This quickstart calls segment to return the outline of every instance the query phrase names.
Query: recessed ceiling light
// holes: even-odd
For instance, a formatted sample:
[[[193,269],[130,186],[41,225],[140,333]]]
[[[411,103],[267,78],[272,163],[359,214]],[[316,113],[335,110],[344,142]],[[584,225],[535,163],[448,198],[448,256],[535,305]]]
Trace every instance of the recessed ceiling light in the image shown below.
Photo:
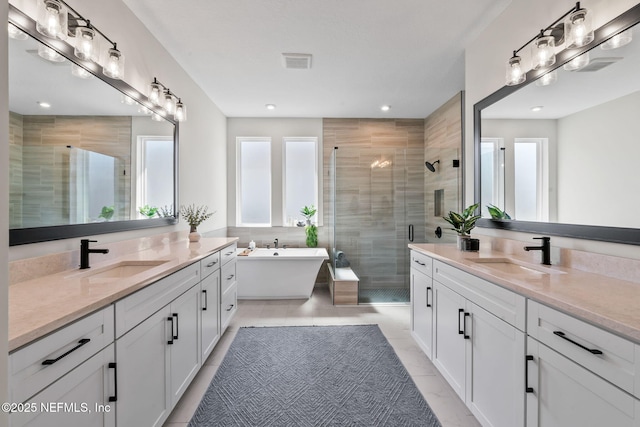
[[[271,110],[275,110],[276,106],[275,104],[267,104],[265,105],[266,109]]]
[[[533,106],[535,107],[531,107],[531,111],[533,112],[537,112],[542,110],[545,107],[541,106]]]
[[[51,106],[51,104],[47,102],[37,102],[38,105],[42,108],[50,108]]]
[[[389,105],[383,105],[382,107],[381,105],[381,110],[385,112],[390,110],[391,108],[391,106]]]

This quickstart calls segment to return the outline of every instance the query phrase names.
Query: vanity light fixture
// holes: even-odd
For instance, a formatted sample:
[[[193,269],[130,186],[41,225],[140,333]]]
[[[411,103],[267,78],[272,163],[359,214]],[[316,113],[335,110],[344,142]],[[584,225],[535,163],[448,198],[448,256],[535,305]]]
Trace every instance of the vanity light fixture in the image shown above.
[[[36,30],[45,36],[52,38],[56,38],[64,40],[68,37],[68,29],[67,25],[68,21],[68,17],[65,3],[59,0],[37,0],[37,11]]]
[[[86,26],[77,26],[75,30],[76,43],[74,49],[74,55],[80,59],[85,60],[90,60],[97,63],[99,59],[99,43],[96,37],[96,31],[91,25],[89,21],[87,21]]]
[[[567,71],[575,71],[580,69],[584,67],[589,64],[590,60],[589,52],[588,51],[578,56],[563,65],[563,69]]]
[[[175,115],[176,104],[176,100],[173,97],[173,96],[169,90],[165,91],[163,107],[167,114],[171,115]]]
[[[38,44],[38,55],[42,58],[52,62],[60,63],[65,61],[67,59],[61,55],[53,49],[43,44]]]
[[[175,112],[174,117],[176,121],[181,122],[186,121],[187,115],[186,106],[182,103],[180,98],[179,97],[176,103]]]
[[[609,50],[618,48],[628,44],[632,41],[633,37],[633,32],[631,28],[618,34],[614,36],[605,42],[600,44],[600,48],[604,50]]]
[[[73,76],[84,79],[91,79],[95,76],[93,74],[84,68],[76,64],[72,64],[72,71],[71,71]]]
[[[149,84],[149,92],[148,97],[150,102],[155,106],[162,108],[165,115],[173,116],[174,120],[179,122],[186,121],[186,107],[182,102],[180,98],[167,87],[154,77],[153,81]],[[161,120],[161,116],[157,114],[152,114],[152,119],[157,120]]]
[[[24,32],[19,29],[12,24],[8,22],[8,36],[13,39],[18,40],[26,40],[29,36]]]
[[[558,74],[556,70],[547,73],[535,81],[536,86],[548,86],[556,82],[558,78]]]
[[[506,85],[511,86],[518,85],[526,81],[526,71],[523,66],[521,57],[517,54],[531,44],[532,70],[538,70],[552,66],[556,61],[555,49],[566,41],[566,48],[577,48],[585,46],[593,41],[594,35],[591,23],[592,15],[588,10],[581,7],[578,1],[575,6],[540,32],[518,49],[513,51],[513,55],[507,63]],[[547,79],[553,79],[550,75]]]
[[[103,67],[103,74],[108,77],[119,80],[123,78],[124,72],[124,63],[125,59],[121,52],[117,49],[117,45],[114,43],[112,48],[107,51],[107,57],[105,65]]]

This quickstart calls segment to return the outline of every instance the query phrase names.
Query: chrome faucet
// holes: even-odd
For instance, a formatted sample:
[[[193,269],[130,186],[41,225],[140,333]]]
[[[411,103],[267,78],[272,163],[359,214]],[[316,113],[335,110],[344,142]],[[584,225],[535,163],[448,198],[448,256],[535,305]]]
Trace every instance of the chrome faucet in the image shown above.
[[[279,242],[277,237],[274,241],[274,248],[277,249],[278,249],[278,246]]]
[[[525,251],[540,250],[542,253],[542,259],[541,263],[545,265],[551,265],[550,242],[550,237],[543,236],[545,237],[538,237],[532,238],[538,240],[542,240],[542,246],[525,246],[524,249]]]
[[[89,242],[98,242],[94,240],[85,239],[81,239],[80,260],[80,269],[86,269],[90,268],[89,261],[89,253],[100,253],[105,254],[109,253],[109,249],[89,249]]]

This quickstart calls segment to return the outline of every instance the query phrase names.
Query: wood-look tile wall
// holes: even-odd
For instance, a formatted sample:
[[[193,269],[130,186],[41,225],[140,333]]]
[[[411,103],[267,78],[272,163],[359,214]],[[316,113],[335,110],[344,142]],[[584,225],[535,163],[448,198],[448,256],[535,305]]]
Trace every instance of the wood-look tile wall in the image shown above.
[[[11,190],[10,219],[12,228],[64,224],[69,223],[69,158],[67,146],[93,151],[118,158],[124,170],[118,176],[116,199],[119,210],[115,217],[120,219],[128,218],[130,209],[131,179],[130,174],[131,152],[131,117],[109,116],[21,116],[12,112],[10,119]]]
[[[331,197],[331,158],[334,147],[338,147],[336,172],[337,176],[337,191],[335,227],[337,239],[336,248],[344,252],[359,279],[361,288],[405,287],[408,283],[408,224],[414,224],[415,242],[424,242],[424,119],[324,119],[323,126],[324,224],[332,226],[334,222],[332,215],[334,202]],[[391,162],[387,167],[376,167],[376,160],[379,164],[386,161]]]
[[[440,161],[435,167],[436,171],[433,173],[424,168],[425,209],[426,219],[426,242],[431,243],[450,243],[455,241],[456,232],[449,230],[450,225],[441,218],[451,211],[460,211],[462,196],[462,173],[463,169],[461,148],[462,144],[462,126],[463,92],[456,95],[425,119],[424,144],[424,151],[425,161],[433,162]],[[443,195],[440,212],[436,212],[435,195],[436,190],[441,190]],[[443,231],[443,236],[439,240],[435,235],[435,230],[439,225]],[[453,167],[453,160],[460,160],[460,167]]]

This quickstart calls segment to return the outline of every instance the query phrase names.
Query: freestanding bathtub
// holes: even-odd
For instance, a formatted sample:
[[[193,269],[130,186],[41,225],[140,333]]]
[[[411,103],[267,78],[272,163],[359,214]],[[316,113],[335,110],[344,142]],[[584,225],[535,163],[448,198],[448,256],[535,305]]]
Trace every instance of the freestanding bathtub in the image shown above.
[[[323,248],[302,248],[272,249],[260,248],[254,250],[247,256],[238,256],[236,269],[238,287],[237,294],[238,299],[295,299],[310,298],[314,287],[315,280],[323,261],[329,259],[327,250]]]

